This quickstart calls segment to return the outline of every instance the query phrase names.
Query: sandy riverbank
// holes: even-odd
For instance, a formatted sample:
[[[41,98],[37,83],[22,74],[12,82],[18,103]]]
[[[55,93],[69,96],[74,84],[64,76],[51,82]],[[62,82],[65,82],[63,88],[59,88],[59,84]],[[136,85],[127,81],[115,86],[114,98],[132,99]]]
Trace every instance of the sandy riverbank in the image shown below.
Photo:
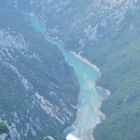
[[[72,51],[71,52],[74,56],[82,61],[87,64],[95,70],[96,70],[96,71],[100,76],[101,74],[100,69],[94,64],[92,63],[88,60],[79,54],[76,53]]]

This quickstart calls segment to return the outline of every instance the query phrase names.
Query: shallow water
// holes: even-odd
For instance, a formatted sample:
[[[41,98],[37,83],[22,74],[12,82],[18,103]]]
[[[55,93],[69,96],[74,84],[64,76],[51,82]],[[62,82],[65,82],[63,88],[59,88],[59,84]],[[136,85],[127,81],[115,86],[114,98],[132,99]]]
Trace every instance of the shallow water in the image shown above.
[[[77,117],[75,123],[71,125],[73,131],[69,133],[71,133],[82,140],[92,140],[93,138],[92,136],[91,138],[92,132],[92,131],[101,120],[101,115],[100,108],[102,101],[102,97],[97,93],[96,86],[96,81],[99,77],[99,76],[96,70],[95,70],[90,66],[82,61],[76,57],[71,53],[70,52],[65,50],[62,44],[55,40],[49,36],[45,29],[45,26],[39,21],[37,17],[32,16],[31,19],[31,23],[34,29],[38,32],[42,33],[45,37],[47,41],[53,44],[59,48],[63,54],[67,63],[73,67],[75,71],[77,77],[79,81],[80,87],[80,91],[78,108]]]

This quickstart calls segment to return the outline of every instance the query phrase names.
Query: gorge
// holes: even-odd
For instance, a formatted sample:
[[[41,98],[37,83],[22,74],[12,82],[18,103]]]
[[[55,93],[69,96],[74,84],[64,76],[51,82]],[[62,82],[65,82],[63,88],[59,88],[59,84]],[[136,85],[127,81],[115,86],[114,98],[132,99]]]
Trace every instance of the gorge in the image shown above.
[[[83,58],[77,54],[72,53],[65,49],[62,42],[58,40],[54,40],[46,31],[45,27],[41,21],[35,16],[31,16],[31,23],[33,27],[37,32],[42,33],[45,37],[46,40],[60,49],[67,63],[71,66],[72,66],[75,71],[77,77],[80,85],[80,89],[79,100],[77,116],[75,123],[71,126],[72,134],[77,137],[81,140],[93,140],[93,131],[97,124],[101,123],[102,119],[105,119],[105,115],[100,111],[101,105],[105,95],[102,95],[97,92],[96,83],[96,81],[100,76],[101,75],[98,67],[94,65],[93,65],[84,58]],[[106,95],[109,93],[101,93]],[[72,140],[68,137],[67,138],[68,140]]]

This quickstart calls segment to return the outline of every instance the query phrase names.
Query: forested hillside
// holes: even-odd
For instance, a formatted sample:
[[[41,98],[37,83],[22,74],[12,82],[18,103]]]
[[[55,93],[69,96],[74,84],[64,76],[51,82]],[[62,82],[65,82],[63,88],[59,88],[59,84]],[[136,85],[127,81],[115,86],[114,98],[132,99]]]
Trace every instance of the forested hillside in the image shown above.
[[[38,140],[46,138],[51,139],[64,139],[65,135],[63,130],[66,128],[74,121],[76,113],[76,108],[79,90],[79,86],[75,74],[73,70],[65,61],[60,51],[55,47],[46,41],[43,36],[39,33],[34,31],[30,25],[27,17],[23,13],[23,11],[17,9],[12,6],[10,7],[1,3],[0,8],[0,73],[0,140],[23,140],[30,139]]]

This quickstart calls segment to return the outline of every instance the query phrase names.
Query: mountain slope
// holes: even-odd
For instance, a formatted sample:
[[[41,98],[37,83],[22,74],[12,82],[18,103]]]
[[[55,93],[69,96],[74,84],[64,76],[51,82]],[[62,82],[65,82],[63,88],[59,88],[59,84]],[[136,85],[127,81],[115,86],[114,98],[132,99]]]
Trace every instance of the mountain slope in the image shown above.
[[[0,14],[1,21],[0,22],[0,97],[0,139],[4,140],[7,139],[13,140],[17,139],[18,140],[33,139],[38,140],[43,138],[49,136],[48,139],[52,139],[51,135],[55,139],[64,139],[64,129],[73,122],[75,117],[76,111],[77,100],[79,89],[78,83],[73,70],[65,61],[61,53],[58,49],[47,42],[45,40],[41,35],[33,30],[24,17],[21,11],[16,10],[12,8],[8,9],[4,7],[0,9],[1,13]]]

